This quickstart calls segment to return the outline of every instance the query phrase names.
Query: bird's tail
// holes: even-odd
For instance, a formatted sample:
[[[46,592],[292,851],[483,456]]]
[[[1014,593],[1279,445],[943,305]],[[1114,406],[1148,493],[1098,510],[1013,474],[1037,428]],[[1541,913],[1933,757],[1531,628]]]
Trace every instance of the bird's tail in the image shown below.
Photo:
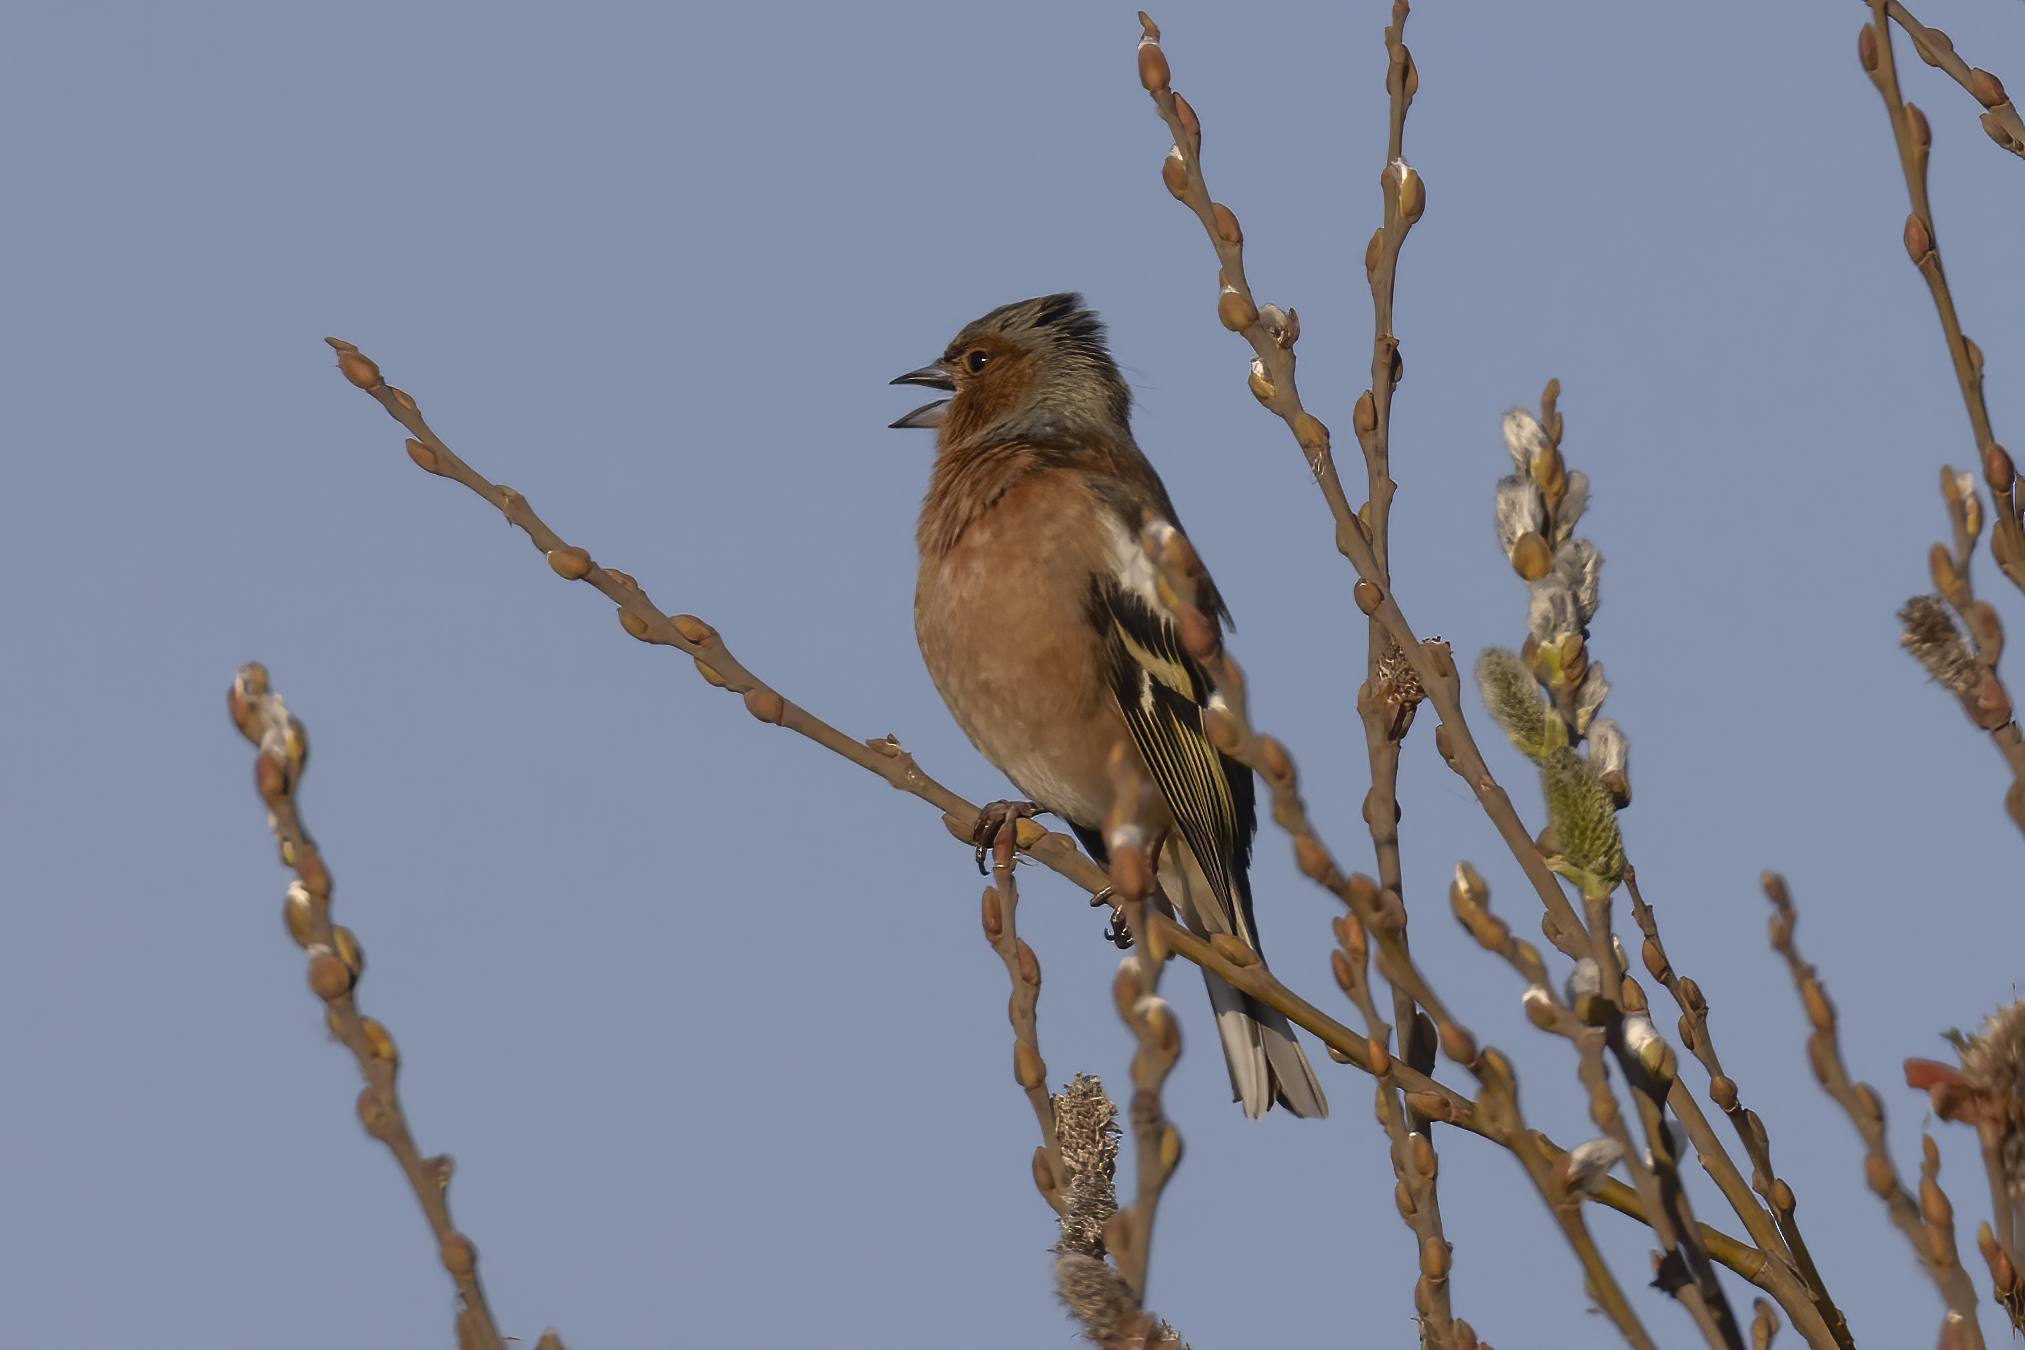
[[[1248,1118],[1261,1118],[1276,1101],[1298,1117],[1324,1118],[1329,1113],[1324,1092],[1286,1017],[1205,970],[1204,974],[1236,1100],[1241,1101]],[[1243,920],[1230,909],[1185,843],[1173,839],[1161,859],[1159,878],[1187,926],[1198,933],[1228,933]],[[1234,935],[1256,948],[1256,939],[1242,929]]]
[[[1297,1117],[1320,1118],[1329,1115],[1324,1092],[1286,1017],[1204,970],[1204,978],[1213,1009],[1233,1089],[1233,1099],[1242,1102],[1247,1118],[1261,1118],[1276,1101]]]

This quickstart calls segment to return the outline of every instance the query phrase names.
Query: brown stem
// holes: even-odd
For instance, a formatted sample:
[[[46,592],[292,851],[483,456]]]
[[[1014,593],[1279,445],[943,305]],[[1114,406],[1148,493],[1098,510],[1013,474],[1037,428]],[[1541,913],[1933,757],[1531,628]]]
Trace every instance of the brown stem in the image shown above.
[[[1131,1066],[1134,1089],[1127,1112],[1134,1140],[1136,1194],[1132,1204],[1116,1213],[1107,1225],[1106,1240],[1121,1277],[1135,1299],[1144,1307],[1152,1237],[1159,1200],[1181,1157],[1180,1132],[1165,1119],[1161,1092],[1181,1052],[1181,1027],[1170,1006],[1158,996],[1158,985],[1167,955],[1159,909],[1153,902],[1161,839],[1149,826],[1155,794],[1135,760],[1122,746],[1112,759],[1113,803],[1104,826],[1111,865],[1109,875],[1136,943],[1114,980],[1114,998],[1119,1014],[1138,1042]]]
[[[1565,1182],[1557,1181],[1554,1164],[1562,1153],[1536,1131],[1526,1129],[1519,1112],[1515,1079],[1504,1056],[1493,1050],[1485,1050],[1480,1076],[1489,1112],[1504,1126],[1512,1149],[1562,1229],[1586,1274],[1588,1291],[1635,1350],[1652,1350],[1653,1344],[1587,1230],[1579,1194],[1571,1194]],[[1627,1205],[1638,1207],[1640,1221],[1647,1221],[1649,1211],[1640,1206],[1629,1188],[1610,1180],[1597,1198],[1626,1214],[1631,1212]]]
[[[1814,966],[1802,960],[1793,937],[1798,918],[1784,879],[1768,870],[1760,880],[1774,911],[1770,924],[1770,944],[1786,962],[1812,1029],[1807,1042],[1808,1056],[1817,1080],[1853,1122],[1865,1146],[1864,1168],[1867,1186],[1885,1202],[1891,1220],[1912,1244],[1916,1260],[1934,1281],[1949,1309],[1961,1319],[1955,1333],[1963,1350],[1981,1350],[1984,1344],[1976,1315],[1977,1297],[1973,1284],[1954,1256],[1951,1210],[1944,1226],[1913,1199],[1900,1182],[1888,1150],[1882,1102],[1869,1084],[1851,1081],[1840,1052],[1835,1010]],[[1929,1188],[1938,1196],[1938,1184],[1929,1176],[1923,1183],[1923,1201]]]
[[[1382,1018],[1364,970],[1362,930],[1338,927],[1338,937],[1344,951],[1335,962],[1339,983],[1364,1018],[1376,1082],[1377,1118],[1387,1134],[1400,1214],[1414,1236],[1420,1260],[1420,1277],[1415,1286],[1415,1307],[1425,1326],[1424,1343],[1436,1347],[1450,1347],[1455,1333],[1449,1278],[1451,1248],[1442,1229],[1437,1188],[1438,1156],[1432,1145],[1431,1128],[1418,1115],[1410,1119],[1391,1074],[1392,1056],[1386,1049],[1392,1030]],[[1410,1017],[1413,1004],[1394,983],[1395,1001],[1404,1001]],[[1337,924],[1356,924],[1356,919],[1346,917]]]
[[[1304,409],[1296,385],[1293,347],[1300,333],[1297,317],[1289,310],[1286,323],[1269,324],[1270,314],[1255,302],[1244,273],[1241,231],[1232,212],[1211,200],[1201,168],[1199,139],[1182,116],[1183,103],[1167,84],[1163,54],[1160,77],[1147,85],[1157,110],[1173,136],[1181,171],[1170,189],[1196,215],[1210,237],[1224,283],[1236,297],[1226,318],[1254,349],[1258,365],[1252,390],[1264,406],[1284,420],[1301,448],[1334,519],[1337,547],[1375,591],[1366,612],[1403,652],[1435,706],[1442,725],[1436,741],[1446,763],[1467,782],[1539,895],[1558,931],[1555,944],[1575,955],[1580,954],[1579,920],[1474,742],[1463,714],[1452,660],[1423,647],[1391,595],[1388,576],[1369,534],[1349,502],[1334,463],[1328,427]],[[1409,188],[1407,179],[1388,163],[1387,222],[1400,228],[1379,233],[1392,235],[1390,266],[1396,264],[1397,246],[1424,205],[1424,184]],[[1398,72],[1408,88],[1417,82],[1408,53]],[[1148,38],[1156,42],[1160,31],[1142,11],[1140,17]],[[1390,295],[1387,291],[1384,327],[1390,326]],[[1403,135],[1404,105],[1396,118]]]
[[[1993,76],[1966,68],[1943,34],[1925,28],[1893,0],[1869,0],[1873,18],[1859,35],[1859,58],[1886,105],[1912,210],[1903,233],[1908,254],[1928,285],[1943,327],[1944,339],[1970,421],[1978,456],[1994,500],[1990,554],[2011,583],[2025,590],[2025,519],[2021,519],[2015,468],[2008,454],[1995,441],[1984,396],[1982,352],[1963,332],[1943,266],[1927,183],[1931,129],[1923,113],[1902,98],[1888,18],[1903,25],[1923,58],[1943,68],[1981,98],[2001,98],[1984,117],[1985,128],[1998,136],[2000,111],[2015,125],[2019,117]],[[2008,718],[1989,732],[2014,777],[2006,804],[2019,828],[2025,831],[2025,734]],[[2025,135],[2011,143],[2025,153]],[[1966,579],[1966,551],[1961,560]]]
[[[1943,70],[1988,110],[1981,115],[1981,124],[1994,141],[2013,153],[2025,158],[2025,125],[2012,100],[2005,96],[2001,81],[1987,72],[1972,68],[1955,52],[1952,42],[1945,33],[1922,25],[1898,0],[1887,0],[1886,12],[1913,40],[1916,51],[1926,63]]]
[[[397,1090],[398,1051],[386,1027],[358,1011],[354,990],[365,965],[362,951],[350,930],[331,923],[332,878],[319,850],[300,819],[294,799],[307,758],[307,731],[270,684],[265,667],[255,662],[241,667],[227,697],[234,723],[258,749],[255,778],[283,864],[295,870],[284,911],[290,933],[307,951],[309,984],[326,1003],[326,1023],[333,1035],[353,1053],[366,1082],[356,1108],[366,1131],[386,1144],[408,1181],[439,1245],[439,1256],[456,1285],[458,1344],[488,1350],[503,1350],[503,1343],[478,1280],[476,1247],[452,1223],[446,1199],[452,1164],[447,1156],[423,1158],[413,1140]]]
[[[1414,963],[1404,941],[1406,914],[1398,895],[1361,876],[1343,877],[1304,811],[1292,758],[1281,744],[1256,732],[1249,721],[1246,681],[1209,617],[1197,606],[1201,565],[1189,541],[1171,526],[1156,521],[1142,532],[1142,548],[1158,573],[1189,654],[1208,676],[1214,689],[1204,719],[1205,734],[1219,749],[1265,778],[1272,792],[1274,819],[1294,837],[1296,861],[1302,872],[1343,900],[1355,917],[1337,931],[1345,950],[1335,963],[1339,985],[1361,1004],[1372,1032],[1362,1066],[1380,1078],[1380,1114],[1391,1130],[1391,1072],[1396,1063],[1386,1051],[1380,1020],[1363,977],[1362,934],[1378,943],[1380,971],[1392,985],[1433,1015],[1444,1052],[1475,1075],[1488,1093],[1500,1091],[1501,1131],[1492,1136],[1527,1157],[1512,1141],[1523,1132],[1511,1070],[1501,1053],[1479,1050],[1473,1035],[1453,1018]],[[1614,1289],[1614,1279],[1594,1253],[1579,1215],[1579,1200],[1554,1193],[1541,1169],[1528,1162],[1528,1171],[1564,1227],[1596,1290]],[[1417,1305],[1433,1321],[1436,1274],[1446,1295],[1448,1246],[1435,1229],[1424,1237]],[[1669,1250],[1681,1246],[1675,1223],[1656,1187],[1641,1190],[1642,1211],[1655,1219]],[[1529,983],[1542,982],[1537,953],[1518,954],[1505,927],[1493,922],[1478,936],[1489,946],[1492,931],[1530,971]],[[1719,1323],[1720,1294],[1708,1301],[1698,1285],[1682,1296],[1713,1330]],[[1600,1295],[1628,1338],[1643,1336],[1620,1293],[1614,1299]],[[1264,970],[1256,955],[1232,942],[1230,951],[1249,967]],[[1428,1119],[1440,1118],[1443,1103],[1430,1099],[1416,1105]],[[1402,1115],[1395,1143],[1411,1144]],[[1431,1183],[1434,1161],[1429,1149],[1423,1176]],[[1453,1334],[1452,1313],[1439,1320]],[[1409,1157],[1404,1165],[1421,1171]]]
[[[1371,835],[1376,873],[1381,887],[1405,898],[1398,828],[1400,813],[1397,790],[1401,746],[1418,701],[1418,690],[1404,691],[1388,676],[1395,645],[1380,623],[1367,619],[1367,675],[1356,704],[1364,727],[1370,784],[1363,811]],[[1396,182],[1382,194],[1377,266],[1371,272],[1374,324],[1371,388],[1374,393],[1370,432],[1359,439],[1367,470],[1367,514],[1380,567],[1389,569],[1389,507],[1396,487],[1389,474],[1389,417],[1399,343],[1392,333],[1392,311],[1399,252],[1412,220],[1401,215],[1399,186]],[[1395,162],[1402,164],[1403,126],[1418,82],[1410,52],[1402,40],[1408,0],[1396,0],[1385,32],[1389,118],[1386,172],[1398,178]],[[1433,1064],[1413,1060],[1422,1050],[1413,1037],[1417,1010],[1405,988],[1392,985],[1393,1017],[1400,1030],[1398,1050],[1423,1071]],[[1446,1283],[1442,1283],[1438,1321],[1447,1337]],[[1428,1127],[1416,1118],[1406,1124],[1415,1133]]]
[[[1968,412],[1978,452],[1993,439],[1982,390],[1980,362],[1973,357],[1964,338],[1940,260],[1937,237],[1926,182],[1929,147],[1917,129],[1926,119],[1915,115],[1901,97],[1887,17],[1889,0],[1870,0],[1876,37],[1875,58],[1868,72],[1886,103],[1914,216],[1927,232],[1927,245],[1912,257],[1916,266],[1927,281],[1942,322],[1949,353]]]
[[[789,702],[737,661],[715,629],[690,615],[664,615],[629,576],[593,565],[586,551],[566,545],[517,491],[493,485],[448,449],[424,422],[412,398],[384,384],[377,369],[349,344],[340,344],[340,356],[356,358],[345,372],[416,436],[409,453],[425,470],[465,484],[527,533],[559,574],[588,582],[619,605],[629,631],[644,641],[674,648],[694,657],[706,681],[739,693],[760,720],[792,729],[943,811],[943,823],[954,838],[969,846],[979,809],[928,775],[892,736],[859,742]],[[1160,944],[1276,1010],[1324,1042],[1341,1062],[1372,1072],[1366,1039],[1288,989],[1261,963],[1238,964],[1166,916],[1149,910],[1140,920]],[[1513,1149],[1535,1174],[1529,1149],[1560,1151],[1557,1146],[1533,1133],[1514,1143],[1478,1119],[1475,1102],[1422,1072],[1394,1060],[1391,1076],[1412,1104],[1435,1118]],[[1092,894],[1104,892],[1113,883],[1069,838],[1025,818],[1015,822],[1017,849]],[[1701,1234],[1713,1257],[1744,1278],[1765,1287],[1767,1261],[1756,1248],[1703,1225]],[[1599,1202],[1644,1224],[1646,1212],[1633,1191],[1613,1180],[1596,1196]],[[1587,1245],[1578,1214],[1557,1216],[1580,1252]],[[1582,933],[1572,919],[1564,941],[1578,941]],[[1546,874],[1553,895],[1566,907],[1552,874]],[[1527,854],[1544,870],[1528,838]],[[1325,866],[1333,869],[1325,848],[1319,852]]]
[[[1383,222],[1367,248],[1366,265],[1373,299],[1374,333],[1369,392],[1373,404],[1370,430],[1365,433],[1361,414],[1357,419],[1367,471],[1367,520],[1381,585],[1389,585],[1389,504],[1396,488],[1389,475],[1389,418],[1391,398],[1401,369],[1398,338],[1391,332],[1399,253],[1409,229],[1424,209],[1425,189],[1417,174],[1405,167],[1402,131],[1417,85],[1417,71],[1402,36],[1409,9],[1408,0],[1394,0],[1391,23],[1384,32],[1388,60],[1386,86],[1390,97],[1387,160],[1381,176]],[[1384,639],[1374,623],[1373,644]],[[1374,666],[1382,651],[1372,651]]]
[[[2008,471],[2010,462],[1995,442],[1984,397],[1982,353],[1964,334],[1942,264],[1937,231],[1926,184],[1931,134],[1925,115],[1902,98],[1888,19],[1897,19],[1914,38],[1918,48],[1946,70],[1953,48],[1889,0],[1869,0],[1873,18],[1860,34],[1859,57],[1886,105],[1911,207],[1904,237],[1909,256],[1928,285],[1944,331],[1944,338],[1970,421],[1979,464],[2001,459]],[[1993,558],[2014,584],[2025,590],[2025,524],[2021,522],[2015,491],[2016,473],[1991,474],[1996,508],[1991,546]],[[2025,746],[2016,735],[2000,745],[2016,779],[2025,780]],[[1949,71],[1974,91],[1976,72],[1959,73]]]
[[[994,842],[993,884],[983,892],[983,930],[1006,967],[1012,990],[1007,1011],[1015,1036],[1014,1076],[1032,1106],[1043,1139],[1034,1159],[1034,1171],[1041,1194],[1059,1214],[1065,1211],[1067,1181],[1058,1144],[1053,1100],[1047,1086],[1047,1068],[1038,1046],[1036,1013],[1042,973],[1032,948],[1017,936],[1016,913],[1019,901],[1014,852],[1016,829],[1002,827]]]
[[[1843,1350],[1854,1347],[1845,1317],[1830,1294],[1799,1228],[1793,1189],[1776,1175],[1770,1157],[1768,1136],[1756,1113],[1742,1106],[1735,1082],[1725,1074],[1709,1028],[1708,1004],[1698,984],[1676,972],[1665,949],[1652,908],[1643,900],[1635,867],[1627,863],[1624,877],[1634,920],[1644,936],[1643,959],[1649,973],[1667,989],[1681,1010],[1679,1040],[1695,1054],[1710,1077],[1709,1098],[1726,1114],[1753,1167],[1753,1180],[1748,1187],[1711,1129],[1685,1083],[1677,1078],[1668,1103],[1685,1126],[1706,1168],[1760,1249],[1784,1254],[1794,1265],[1797,1282],[1816,1313],[1811,1320],[1784,1295],[1779,1298],[1797,1328],[1814,1345],[1817,1331]],[[1751,1199],[1753,1190],[1765,1200],[1764,1206]]]
[[[1120,995],[1120,1012],[1140,1043],[1131,1063],[1134,1088],[1128,1115],[1133,1136],[1136,1193],[1132,1205],[1123,1212],[1130,1217],[1130,1237],[1122,1249],[1114,1248],[1121,1275],[1138,1298],[1144,1303],[1152,1238],[1159,1200],[1181,1157],[1181,1136],[1175,1126],[1165,1119],[1161,1090],[1180,1053],[1179,1024],[1170,1007],[1156,996],[1164,955],[1159,953],[1159,937],[1141,928],[1139,959],[1128,962],[1117,977],[1122,990],[1129,985],[1133,998],[1129,1007]],[[1152,909],[1142,903],[1127,903],[1128,922],[1144,925]]]
[[[1677,1176],[1660,1106],[1646,1090],[1657,1079],[1674,1077],[1669,1050],[1660,1068],[1640,1062],[1624,1039],[1625,976],[1612,932],[1610,894],[1601,891],[1585,895],[1590,954],[1600,974],[1600,1028],[1582,1038],[1584,1084],[1589,1087],[1596,1121],[1625,1145],[1625,1163],[1649,1212],[1655,1216],[1654,1231],[1663,1248],[1681,1259],[1691,1280],[1671,1291],[1693,1316],[1711,1345],[1742,1350],[1742,1333],[1701,1246]],[[1606,1046],[1614,1053],[1640,1116],[1648,1148],[1639,1150],[1625,1126],[1602,1068],[1601,1053]]]

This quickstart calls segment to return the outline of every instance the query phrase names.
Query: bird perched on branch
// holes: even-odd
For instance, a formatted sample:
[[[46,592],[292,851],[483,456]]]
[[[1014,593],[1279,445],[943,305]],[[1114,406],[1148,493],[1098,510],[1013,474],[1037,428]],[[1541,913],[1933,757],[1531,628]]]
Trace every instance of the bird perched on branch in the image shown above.
[[[893,380],[948,391],[952,396],[912,411],[892,426],[935,429],[938,449],[916,535],[921,559],[914,611],[919,644],[932,679],[967,737],[1039,808],[1063,818],[1096,861],[1108,861],[1101,825],[1112,802],[1111,756],[1127,746],[1160,792],[1155,827],[1169,831],[1158,878],[1185,923],[1198,934],[1229,934],[1258,950],[1248,868],[1256,815],[1251,773],[1213,747],[1202,730],[1209,680],[1184,648],[1139,541],[1146,523],[1176,520],[1168,493],[1128,429],[1130,393],[1105,346],[1102,324],[1075,293],[1061,293],[1002,306],[963,328],[937,361]],[[1277,1101],[1299,1116],[1326,1116],[1325,1096],[1285,1017],[1205,972],[1236,1100],[1256,1119]],[[1222,601],[1205,575],[1198,604],[1216,622],[1229,620]]]

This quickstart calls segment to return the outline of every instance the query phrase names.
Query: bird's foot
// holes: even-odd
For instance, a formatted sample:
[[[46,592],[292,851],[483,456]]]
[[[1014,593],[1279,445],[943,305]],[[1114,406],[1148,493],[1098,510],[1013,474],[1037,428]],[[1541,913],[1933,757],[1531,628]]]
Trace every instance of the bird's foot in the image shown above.
[[[1104,891],[1100,891],[1088,899],[1090,909],[1104,909],[1108,904],[1112,909],[1112,919],[1104,927],[1104,939],[1122,951],[1128,951],[1132,945],[1132,925],[1126,924],[1126,912],[1116,897],[1118,890],[1114,887],[1104,887]]]
[[[997,842],[1002,831],[1010,827],[1016,830],[1018,820],[1030,818],[1044,811],[1035,802],[1000,800],[985,805],[980,811],[972,833],[972,841],[976,847],[975,858],[980,875],[989,875],[984,859]]]
[[[1133,938],[1123,907],[1114,908],[1103,936],[1121,950],[1131,949]],[[1090,902],[1092,907],[1115,905],[1113,887],[1107,887],[1092,896]]]
[[[1134,937],[1125,916],[1123,908],[1113,912],[1103,936],[1120,950],[1129,950],[1134,944]]]

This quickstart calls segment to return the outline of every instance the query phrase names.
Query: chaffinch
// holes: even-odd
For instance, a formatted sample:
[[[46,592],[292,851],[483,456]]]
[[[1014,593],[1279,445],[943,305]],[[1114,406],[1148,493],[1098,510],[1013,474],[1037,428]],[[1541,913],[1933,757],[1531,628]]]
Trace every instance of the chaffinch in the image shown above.
[[[1248,867],[1256,817],[1252,774],[1211,746],[1202,729],[1209,680],[1184,649],[1139,542],[1142,527],[1155,518],[1178,524],[1169,495],[1129,431],[1130,392],[1106,349],[1102,324],[1075,293],[1061,293],[1002,306],[963,328],[937,361],[892,381],[949,391],[952,396],[915,410],[891,425],[937,431],[937,453],[917,532],[920,562],[915,605],[916,634],[930,675],[964,733],[1037,807],[1062,818],[1099,864],[1108,859],[1101,826],[1111,802],[1110,758],[1121,744],[1138,758],[1166,813],[1151,823],[1170,837],[1160,856],[1159,881],[1186,925],[1199,934],[1229,933],[1258,950]],[[1327,1115],[1325,1096],[1285,1017],[1205,972],[1235,1096],[1254,1119],[1278,1101],[1299,1117]],[[1229,614],[1206,575],[1199,603],[1221,624]]]

